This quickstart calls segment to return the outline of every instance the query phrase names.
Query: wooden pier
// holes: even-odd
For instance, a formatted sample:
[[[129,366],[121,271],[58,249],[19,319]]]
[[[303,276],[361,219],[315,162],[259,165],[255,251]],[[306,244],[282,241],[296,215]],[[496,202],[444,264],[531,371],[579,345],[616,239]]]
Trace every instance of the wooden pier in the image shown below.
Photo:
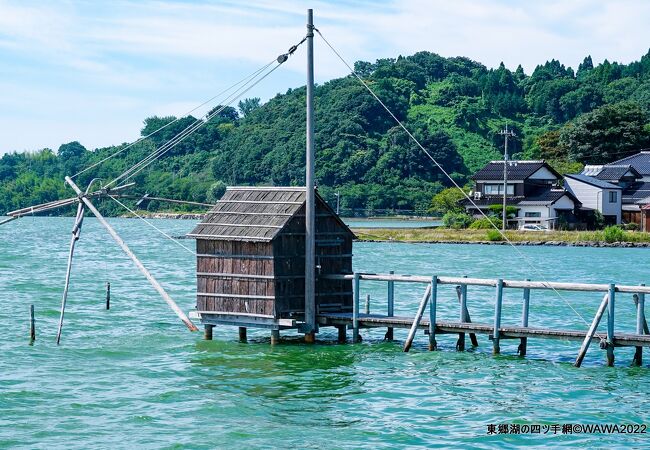
[[[423,330],[428,336],[430,350],[437,349],[436,336],[444,334],[458,334],[457,350],[465,350],[465,334],[473,335],[472,344],[477,345],[475,335],[487,335],[492,343],[494,355],[500,353],[500,341],[506,339],[520,339],[518,354],[525,356],[528,338],[582,341],[575,365],[580,366],[591,342],[599,342],[600,348],[607,351],[607,365],[614,365],[614,347],[636,347],[633,365],[642,365],[642,347],[650,347],[650,336],[644,312],[645,293],[650,293],[650,287],[607,284],[593,284],[470,278],[464,277],[432,277],[386,274],[355,273],[351,275],[327,275],[328,279],[353,280],[354,296],[352,313],[318,313],[317,318],[319,326],[331,326],[352,329],[352,342],[359,342],[359,329],[383,327],[387,328],[387,338],[392,339],[392,330],[396,328],[408,329],[409,333],[404,345],[404,351],[409,351],[417,331]],[[584,330],[562,330],[529,326],[530,302],[532,290],[600,292],[605,294],[589,328]],[[494,319],[492,323],[472,323],[467,306],[467,286],[486,286],[495,288],[494,307]],[[395,286],[396,282],[425,284],[426,288],[415,317],[394,316]],[[369,314],[360,312],[360,284],[362,280],[387,281],[387,314]],[[615,302],[618,293],[632,294],[636,311],[636,333],[615,333]],[[437,320],[438,295],[438,285],[456,285],[459,299],[459,321]],[[522,291],[522,313],[519,326],[501,326],[503,294],[505,289],[518,289]],[[597,329],[601,319],[607,313],[607,333],[598,334]],[[428,305],[429,315],[424,317]]]

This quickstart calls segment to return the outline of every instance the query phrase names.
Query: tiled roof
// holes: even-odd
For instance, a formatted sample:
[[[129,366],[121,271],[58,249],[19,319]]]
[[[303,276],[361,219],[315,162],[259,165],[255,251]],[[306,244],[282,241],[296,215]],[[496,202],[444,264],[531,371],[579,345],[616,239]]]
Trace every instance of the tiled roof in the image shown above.
[[[637,172],[643,176],[650,175],[650,150],[643,150],[638,153],[619,160],[607,165],[629,165],[633,167]]]
[[[555,174],[555,171],[542,160],[537,161],[508,161],[507,170],[507,176],[509,180],[524,180],[539,170],[540,168],[545,167]],[[473,175],[472,179],[477,180],[503,180],[503,161],[492,161]],[[559,178],[559,174],[555,175]]]
[[[570,178],[599,188],[606,189],[623,189],[618,186],[599,179],[594,177],[581,174],[566,174],[564,178]]]
[[[582,204],[577,199],[577,198],[567,191],[560,188],[541,188],[525,198],[518,203],[520,205],[546,205],[554,203],[566,195],[578,205]]]
[[[634,203],[647,197],[650,197],[650,182],[636,182],[631,184],[623,190],[622,197],[623,203]]]
[[[630,165],[604,165],[602,171],[595,175],[595,177],[601,180],[616,181],[620,180],[628,171],[632,171],[635,176],[639,175],[637,171]]]

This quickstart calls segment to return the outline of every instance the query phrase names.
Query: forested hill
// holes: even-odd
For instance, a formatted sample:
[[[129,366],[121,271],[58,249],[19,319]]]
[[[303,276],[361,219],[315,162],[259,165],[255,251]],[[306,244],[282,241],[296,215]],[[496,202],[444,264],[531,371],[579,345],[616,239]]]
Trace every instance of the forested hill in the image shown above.
[[[445,58],[426,51],[409,56],[354,64],[356,70],[456,180],[465,184],[472,172],[489,160],[500,158],[503,138],[497,133],[507,124],[519,136],[510,146],[516,158],[546,158],[562,172],[580,169],[583,163],[602,163],[617,159],[650,145],[650,53],[627,65],[606,61],[595,67],[588,56],[575,71],[555,60],[540,65],[529,76],[519,67],[513,72],[503,66],[493,70],[467,58]],[[432,196],[450,183],[352,76],[328,82],[316,88],[316,177],[321,192],[331,203],[339,190],[343,208],[374,209],[427,210]],[[230,107],[137,177],[138,191],[172,198],[199,201],[214,201],[227,185],[257,184],[294,185],[304,184],[305,110],[305,88],[291,89],[260,106],[259,98],[240,102],[238,111]],[[75,141],[61,146],[56,153],[48,148],[34,153],[5,154],[0,161],[0,212],[71,195],[62,182],[64,175],[71,174],[121,148],[126,144],[89,151]],[[195,120],[188,116],[78,179],[83,186],[93,177],[111,179]],[[154,117],[145,119],[142,136],[175,119]]]

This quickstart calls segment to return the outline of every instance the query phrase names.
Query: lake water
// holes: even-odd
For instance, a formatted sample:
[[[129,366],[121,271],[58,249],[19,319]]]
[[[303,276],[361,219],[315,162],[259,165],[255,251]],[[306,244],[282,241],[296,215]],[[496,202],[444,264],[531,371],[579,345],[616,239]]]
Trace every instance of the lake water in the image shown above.
[[[603,367],[604,352],[593,344],[581,370],[571,366],[580,344],[529,339],[528,358],[515,357],[518,340],[502,341],[502,356],[491,356],[491,343],[482,335],[478,349],[462,353],[454,352],[455,336],[439,336],[440,352],[426,352],[426,337],[420,333],[410,354],[400,352],[405,331],[396,331],[397,342],[382,342],[384,330],[362,331],[363,344],[334,345],[335,330],[323,329],[315,346],[300,344],[296,333],[285,333],[281,345],[270,347],[268,331],[249,330],[249,344],[238,344],[236,328],[216,328],[213,342],[203,341],[200,333],[189,333],[94,219],[86,220],[75,260],[61,347],[54,345],[72,218],[25,218],[0,227],[0,448],[265,448],[282,447],[315,448],[511,447],[524,446],[631,448],[647,447],[648,434],[542,434],[554,424],[650,423],[650,367],[630,368],[633,349],[616,349],[616,368]],[[452,275],[630,283],[648,282],[650,249],[543,247],[518,248],[537,267],[533,270],[514,249],[502,246],[355,243],[356,270],[422,274]],[[118,231],[186,312],[194,306],[194,256],[139,221],[127,219],[110,219]],[[592,294],[562,295],[536,290],[531,297],[531,324],[585,330],[586,325],[564,302],[568,302],[590,322],[601,296]],[[468,306],[474,321],[490,321],[493,308],[493,290],[470,288]],[[397,285],[396,312],[414,314],[423,286]],[[541,424],[541,434],[515,435],[487,434],[489,424]],[[617,328],[631,331],[634,326],[634,308],[630,296],[617,296]],[[439,291],[439,319],[456,319],[459,310],[452,287],[446,286]],[[520,321],[521,292],[508,292],[504,302],[504,325]],[[371,293],[373,311],[385,308],[385,284],[362,282],[362,294]],[[192,221],[155,220],[157,226],[174,236],[192,229]],[[37,341],[28,346],[28,306],[33,303],[36,309]],[[105,282],[112,282],[111,311],[104,310]]]
[[[363,228],[414,228],[435,227],[443,225],[440,220],[424,219],[390,219],[392,218],[380,219],[352,218],[342,218],[345,223],[350,227]]]

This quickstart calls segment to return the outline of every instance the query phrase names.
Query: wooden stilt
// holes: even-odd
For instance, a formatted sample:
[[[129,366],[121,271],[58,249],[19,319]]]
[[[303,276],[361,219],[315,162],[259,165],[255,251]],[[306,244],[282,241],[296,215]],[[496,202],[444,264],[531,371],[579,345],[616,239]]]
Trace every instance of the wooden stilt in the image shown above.
[[[460,295],[460,322],[465,324],[467,305],[467,285],[461,285],[457,287],[457,291]],[[459,334],[459,335],[456,347],[457,351],[465,351],[465,332]],[[466,276],[463,277],[466,278]]]
[[[206,324],[204,327],[204,339],[207,340],[212,340],[213,338],[213,331],[214,325]]]
[[[478,347],[479,345],[476,333],[469,333],[471,343],[473,347]],[[464,311],[464,316],[463,321],[466,323],[472,323],[471,317],[469,312],[467,306],[465,306]],[[456,288],[456,291],[459,304],[462,302],[462,291],[459,284]]]
[[[83,204],[80,202],[78,206],[75,222],[74,226],[73,226],[68,257],[66,273],[64,289],[61,306],[60,315],[56,338],[57,345],[59,345],[60,341],[67,298],[68,295],[70,278],[75,245],[80,236],[81,228],[83,222],[84,210]]]
[[[338,339],[337,339],[339,343],[345,343],[347,339],[347,329],[346,325],[339,325],[337,326],[338,334]]]
[[[406,341],[405,342],[403,349],[404,352],[408,352],[412,345],[413,340],[417,331],[418,327],[426,308],[428,302],[431,295],[432,289],[431,285],[429,285],[426,290],[424,296],[423,296],[414,320],[411,327]],[[431,341],[431,334],[429,337]],[[434,334],[434,340],[435,338],[435,332]]]
[[[312,332],[305,333],[304,338],[305,343],[311,344],[315,343],[315,332],[312,331]]]
[[[644,308],[645,300],[645,296],[644,292],[639,294],[634,294],[634,300],[637,311],[636,333],[640,335],[644,334],[644,324],[647,329],[647,323],[645,323]],[[635,349],[635,353],[632,364],[636,366],[642,366],[643,354],[643,347],[637,346]]]
[[[35,319],[34,306],[32,303],[30,306],[30,345],[34,344],[32,343],[36,340]]]
[[[360,286],[360,277],[358,273],[354,273],[353,284],[353,313],[352,322],[353,328],[353,335],[352,342],[355,343],[359,342],[359,310],[360,294],[359,290]]]
[[[576,367],[580,367],[582,363],[591,342],[595,334],[602,317],[607,307],[609,299],[609,294],[605,294],[588,331],[582,344],[575,362],[574,365]]]
[[[522,320],[522,327],[528,327],[529,317],[530,290],[529,288],[524,288],[523,295]],[[527,337],[520,338],[520,343],[518,351],[520,357],[526,356],[527,350]],[[530,282],[530,279],[525,280]]]
[[[438,276],[432,276],[430,284],[428,288],[430,292],[429,319],[429,341],[428,350],[433,351],[437,350],[436,332],[437,296]],[[426,299],[426,292],[425,297]]]
[[[394,281],[387,281],[387,317],[394,317]],[[394,339],[394,330],[392,327],[388,327],[386,332],[385,339],[391,341]],[[390,271],[391,276],[395,271]]]
[[[495,312],[494,318],[493,341],[493,354],[495,355],[500,354],[500,331],[501,315],[503,295],[503,280],[498,278],[496,285]]]
[[[239,341],[243,343],[247,342],[247,328],[245,327],[239,327],[238,332],[239,330]]]
[[[616,289],[614,284],[610,284],[608,295],[609,295],[608,310],[607,335],[607,366],[611,367],[614,366],[614,338],[615,326],[614,328],[615,318],[614,314],[615,310],[615,293]]]
[[[144,275],[168,305],[183,322],[190,331],[198,331],[198,329],[178,306],[148,270],[144,266],[111,226],[89,200],[84,196],[82,192],[74,182],[66,175],[65,180],[80,197],[81,200],[96,217],[102,225],[120,247],[130,258]]]
[[[110,282],[107,282],[106,285],[106,310],[109,310],[110,308],[110,303],[111,295],[110,288],[111,290]]]
[[[271,330],[271,345],[277,345],[280,341],[280,334],[279,330]]]

